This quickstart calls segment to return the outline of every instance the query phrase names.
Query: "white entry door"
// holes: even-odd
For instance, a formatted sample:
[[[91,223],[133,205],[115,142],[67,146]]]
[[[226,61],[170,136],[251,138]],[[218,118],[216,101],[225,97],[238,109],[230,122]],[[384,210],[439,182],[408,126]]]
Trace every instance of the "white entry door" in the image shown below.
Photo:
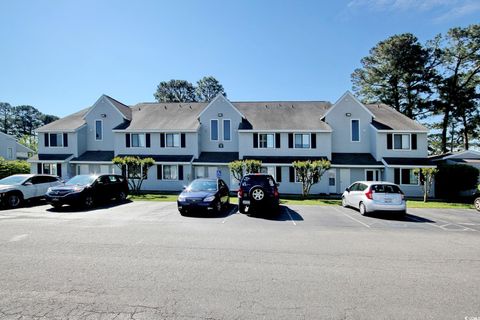
[[[217,171],[217,167],[208,167],[208,178],[212,178],[215,179],[216,177]]]
[[[350,182],[350,169],[340,169],[340,193],[343,193],[348,186],[349,188]]]

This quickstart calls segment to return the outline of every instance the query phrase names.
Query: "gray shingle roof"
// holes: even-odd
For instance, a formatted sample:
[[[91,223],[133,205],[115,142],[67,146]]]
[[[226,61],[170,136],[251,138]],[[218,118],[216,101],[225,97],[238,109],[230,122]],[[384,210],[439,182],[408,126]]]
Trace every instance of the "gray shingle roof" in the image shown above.
[[[130,156],[134,157],[145,158],[152,158],[157,162],[176,162],[183,163],[192,161],[193,155],[147,155],[127,154],[122,154],[117,156],[121,157]]]
[[[130,123],[126,123],[116,128],[119,129],[125,129],[134,131],[151,130],[197,130],[199,126],[198,116],[202,110],[206,107],[207,103],[140,103],[131,108],[132,112],[132,119]]]
[[[383,166],[382,162],[376,161],[374,157],[369,153],[332,153],[332,162],[331,160],[332,165],[376,165]]]
[[[198,159],[194,159],[193,163],[227,163],[231,162],[235,160],[239,160],[239,153],[237,152],[202,152],[199,157]]]
[[[307,156],[255,156],[251,156],[247,155],[243,157],[243,159],[248,160],[259,160],[263,163],[280,164],[292,164],[292,162],[297,161],[304,161],[311,160],[309,161],[323,160],[327,160],[327,157],[321,156],[316,157],[314,156],[311,157]]]
[[[424,126],[402,114],[391,107],[384,104],[367,104],[366,107],[376,116],[372,123],[377,129],[382,130],[401,130],[424,131],[429,131]]]
[[[71,161],[92,162],[92,161],[97,162],[110,162],[114,157],[114,151],[87,151],[78,157],[72,159]]]
[[[67,159],[72,156],[74,155],[72,154],[37,154],[28,159],[30,161],[62,161]]]
[[[307,101],[303,102],[293,101],[286,101],[270,102],[231,102],[248,120],[253,130],[331,130],[330,126],[321,120],[320,120],[327,110],[331,107],[331,103],[323,101]],[[241,126],[242,130],[249,128]]]
[[[107,95],[104,96],[118,109],[125,119],[130,120],[132,119],[132,112],[130,107],[122,103],[115,99],[114,99]]]
[[[398,165],[419,166],[435,166],[435,163],[433,162],[428,158],[404,158],[390,157],[386,157],[382,159],[389,165]]]
[[[47,131],[71,131],[76,129],[80,127],[85,124],[84,117],[86,113],[91,109],[89,107],[79,111],[75,113],[60,119],[38,128],[37,129],[38,132]]]

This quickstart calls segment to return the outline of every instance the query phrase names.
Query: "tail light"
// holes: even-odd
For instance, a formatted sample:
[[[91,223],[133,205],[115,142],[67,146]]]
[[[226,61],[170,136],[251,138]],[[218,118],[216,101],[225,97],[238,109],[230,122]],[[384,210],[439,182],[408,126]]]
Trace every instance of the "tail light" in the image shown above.
[[[373,198],[373,192],[371,188],[368,188],[366,194],[365,192],[365,196],[368,197],[366,198],[372,200]]]
[[[405,195],[401,190],[400,192],[402,201],[403,200],[405,200]]]
[[[238,198],[242,198],[243,196],[243,190],[241,189],[239,189],[237,194]]]
[[[274,191],[274,197],[277,198],[279,197],[279,194],[278,189],[275,188]]]

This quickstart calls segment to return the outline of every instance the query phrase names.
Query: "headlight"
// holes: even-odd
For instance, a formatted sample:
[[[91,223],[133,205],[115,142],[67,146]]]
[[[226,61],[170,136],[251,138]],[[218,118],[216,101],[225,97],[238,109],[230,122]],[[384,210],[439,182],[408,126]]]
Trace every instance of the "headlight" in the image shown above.
[[[213,196],[209,196],[203,199],[205,200],[202,201],[206,202],[210,202],[214,200],[215,200],[215,196],[211,195]]]
[[[182,195],[181,194],[178,198],[178,201],[182,202],[185,201],[186,197]]]
[[[73,190],[73,192],[80,192],[84,190],[84,187],[76,186],[75,186]]]
[[[49,193],[53,190],[52,189],[50,186],[47,190],[47,193]]]

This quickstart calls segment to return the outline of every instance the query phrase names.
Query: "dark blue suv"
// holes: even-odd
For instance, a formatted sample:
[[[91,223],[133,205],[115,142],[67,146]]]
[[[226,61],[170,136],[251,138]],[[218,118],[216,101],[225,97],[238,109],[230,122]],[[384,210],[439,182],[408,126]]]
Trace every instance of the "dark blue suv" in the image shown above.
[[[259,209],[265,209],[264,214],[270,215],[279,213],[279,198],[278,185],[272,176],[267,174],[246,174],[239,183],[238,198],[239,212],[244,213],[248,211]]]

